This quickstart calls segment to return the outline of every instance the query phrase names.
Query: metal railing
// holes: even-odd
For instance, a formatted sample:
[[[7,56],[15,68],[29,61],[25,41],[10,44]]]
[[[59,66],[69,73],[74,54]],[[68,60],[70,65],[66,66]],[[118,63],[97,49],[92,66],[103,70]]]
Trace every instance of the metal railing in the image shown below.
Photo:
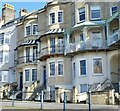
[[[102,49],[106,49],[107,47],[107,41],[103,39],[101,39],[98,41],[97,41],[93,39],[88,39],[88,40],[76,43],[72,43],[68,44],[65,50],[66,50],[66,53],[70,53],[79,51],[88,50]]]
[[[108,46],[109,46],[115,43],[119,40],[120,40],[120,30],[117,31],[109,36],[108,41],[107,39]]]
[[[21,56],[23,57],[18,57],[16,61],[15,59],[15,65],[23,64],[27,63],[25,64],[30,63],[36,64],[37,62],[37,57],[31,56]]]
[[[62,45],[58,46],[56,46],[46,47],[42,48],[39,53],[39,58],[42,58],[40,57],[50,55],[57,54],[63,54],[64,52],[64,46]]]

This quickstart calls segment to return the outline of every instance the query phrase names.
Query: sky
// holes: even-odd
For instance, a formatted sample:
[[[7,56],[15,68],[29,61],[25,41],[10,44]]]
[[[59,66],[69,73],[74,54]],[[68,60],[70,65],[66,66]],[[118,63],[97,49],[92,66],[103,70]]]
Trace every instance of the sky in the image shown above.
[[[19,15],[19,12],[21,8],[24,8],[28,10],[28,12],[32,12],[31,11],[40,9],[44,7],[46,3],[47,2],[2,2],[0,8],[0,15],[2,15],[2,8],[5,3],[7,3],[13,5],[15,10],[16,10],[16,17],[20,16]]]

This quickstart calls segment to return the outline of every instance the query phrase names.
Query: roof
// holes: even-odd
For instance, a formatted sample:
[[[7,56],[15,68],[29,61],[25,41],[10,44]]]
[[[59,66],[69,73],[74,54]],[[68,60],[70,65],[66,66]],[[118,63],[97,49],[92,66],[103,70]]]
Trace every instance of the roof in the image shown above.
[[[25,16],[21,16],[17,18],[16,18],[12,20],[11,20],[3,25],[1,26],[4,27],[13,23],[15,23],[22,20],[24,17]]]

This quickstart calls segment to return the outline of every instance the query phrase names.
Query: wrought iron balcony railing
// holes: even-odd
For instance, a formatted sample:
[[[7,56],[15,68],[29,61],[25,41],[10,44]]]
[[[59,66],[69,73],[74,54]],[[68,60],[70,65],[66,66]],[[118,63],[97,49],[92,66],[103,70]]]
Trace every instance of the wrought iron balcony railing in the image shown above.
[[[37,57],[33,56],[21,56],[23,57],[18,57],[16,61],[15,59],[15,65],[24,64],[31,63],[36,64],[37,62]]]
[[[99,40],[95,40],[93,39],[89,40],[91,39],[84,41],[76,43],[71,43],[67,45],[65,49],[66,53],[71,53],[79,51],[89,50],[102,49],[106,49],[107,48],[107,44],[106,40],[101,39]]]
[[[39,53],[39,58],[43,57],[44,56],[58,54],[63,54],[64,52],[64,46],[62,45],[58,46],[56,46],[46,47],[42,48]]]
[[[117,31],[109,36],[109,37],[107,41],[108,45],[109,46],[115,43],[120,40],[120,30]]]

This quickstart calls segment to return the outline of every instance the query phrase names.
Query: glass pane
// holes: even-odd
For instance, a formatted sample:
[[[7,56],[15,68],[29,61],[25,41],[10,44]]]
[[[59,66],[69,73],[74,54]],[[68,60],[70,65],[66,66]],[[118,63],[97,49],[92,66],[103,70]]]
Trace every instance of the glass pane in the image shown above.
[[[94,71],[95,74],[100,73],[102,73],[102,59],[100,58],[96,59],[93,59]]]

